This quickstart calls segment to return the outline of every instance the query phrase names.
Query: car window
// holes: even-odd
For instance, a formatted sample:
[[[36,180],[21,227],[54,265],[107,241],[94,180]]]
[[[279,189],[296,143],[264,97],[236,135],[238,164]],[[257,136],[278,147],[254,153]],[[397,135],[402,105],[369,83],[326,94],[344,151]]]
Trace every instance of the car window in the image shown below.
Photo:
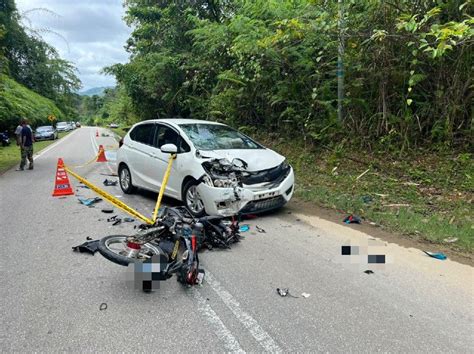
[[[135,141],[138,142],[148,145],[153,145],[153,141],[155,133],[155,125],[153,124],[143,124],[136,126],[130,133],[130,138]]]
[[[158,148],[166,144],[172,144],[176,145],[180,152],[189,152],[190,148],[188,144],[183,140],[175,130],[169,127],[159,124],[157,127],[157,132],[155,136],[154,146]]]
[[[205,150],[243,149],[261,149],[263,147],[245,135],[227,126],[223,125],[200,123],[195,124],[181,124],[180,126],[193,143],[196,149]]]

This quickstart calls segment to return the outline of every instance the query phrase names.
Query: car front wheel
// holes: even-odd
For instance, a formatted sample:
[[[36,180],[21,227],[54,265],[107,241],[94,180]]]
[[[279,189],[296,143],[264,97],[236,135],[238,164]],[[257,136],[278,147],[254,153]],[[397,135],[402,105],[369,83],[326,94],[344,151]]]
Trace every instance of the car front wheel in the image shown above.
[[[204,204],[200,195],[197,189],[197,185],[194,181],[190,181],[183,187],[184,202],[186,206],[195,217],[201,217],[205,215],[205,211]]]
[[[133,186],[131,174],[129,169],[126,165],[122,165],[119,169],[119,179],[121,188],[124,193],[128,194],[132,194],[136,189],[137,188]]]

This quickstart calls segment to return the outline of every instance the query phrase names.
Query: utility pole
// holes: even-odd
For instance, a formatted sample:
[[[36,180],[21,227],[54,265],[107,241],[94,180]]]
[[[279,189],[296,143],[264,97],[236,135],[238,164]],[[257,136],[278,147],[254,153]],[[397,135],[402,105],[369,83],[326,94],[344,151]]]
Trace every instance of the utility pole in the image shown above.
[[[343,0],[338,0],[338,15],[339,19],[338,23],[339,31],[339,37],[338,56],[337,69],[338,93],[338,118],[339,122],[343,122],[343,109],[344,87],[344,65],[343,61],[344,51],[344,36],[343,32],[344,22],[343,18],[344,14],[343,9]]]

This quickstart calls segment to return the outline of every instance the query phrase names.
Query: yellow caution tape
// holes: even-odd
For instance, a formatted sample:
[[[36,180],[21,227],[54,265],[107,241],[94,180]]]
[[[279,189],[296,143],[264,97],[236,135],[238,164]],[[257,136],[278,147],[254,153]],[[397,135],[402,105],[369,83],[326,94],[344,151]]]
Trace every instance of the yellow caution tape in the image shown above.
[[[158,196],[157,203],[156,203],[153,215],[153,222],[155,222],[156,221],[158,212],[164,192],[171,172],[171,168],[173,161],[176,157],[176,155],[172,154],[169,159],[167,169],[166,169],[163,181],[161,185],[160,191]]]
[[[144,216],[121,201],[104,191],[99,188],[77,174],[68,167],[69,166],[64,165],[65,170],[85,185],[98,194],[115,206],[133,216],[140,219],[145,222],[151,225],[155,223],[152,220]]]
[[[96,156],[95,156],[89,161],[84,164],[75,166],[69,166],[72,168],[81,168],[86,166],[96,161],[101,151],[102,150],[99,150]]]

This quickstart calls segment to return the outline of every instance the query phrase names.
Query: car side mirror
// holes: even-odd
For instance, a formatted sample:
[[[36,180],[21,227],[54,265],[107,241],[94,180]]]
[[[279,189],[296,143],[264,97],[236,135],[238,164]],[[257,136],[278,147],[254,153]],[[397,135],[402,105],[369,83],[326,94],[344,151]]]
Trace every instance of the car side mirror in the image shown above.
[[[169,154],[176,154],[178,149],[177,149],[176,145],[172,144],[165,144],[160,147],[161,152]]]

